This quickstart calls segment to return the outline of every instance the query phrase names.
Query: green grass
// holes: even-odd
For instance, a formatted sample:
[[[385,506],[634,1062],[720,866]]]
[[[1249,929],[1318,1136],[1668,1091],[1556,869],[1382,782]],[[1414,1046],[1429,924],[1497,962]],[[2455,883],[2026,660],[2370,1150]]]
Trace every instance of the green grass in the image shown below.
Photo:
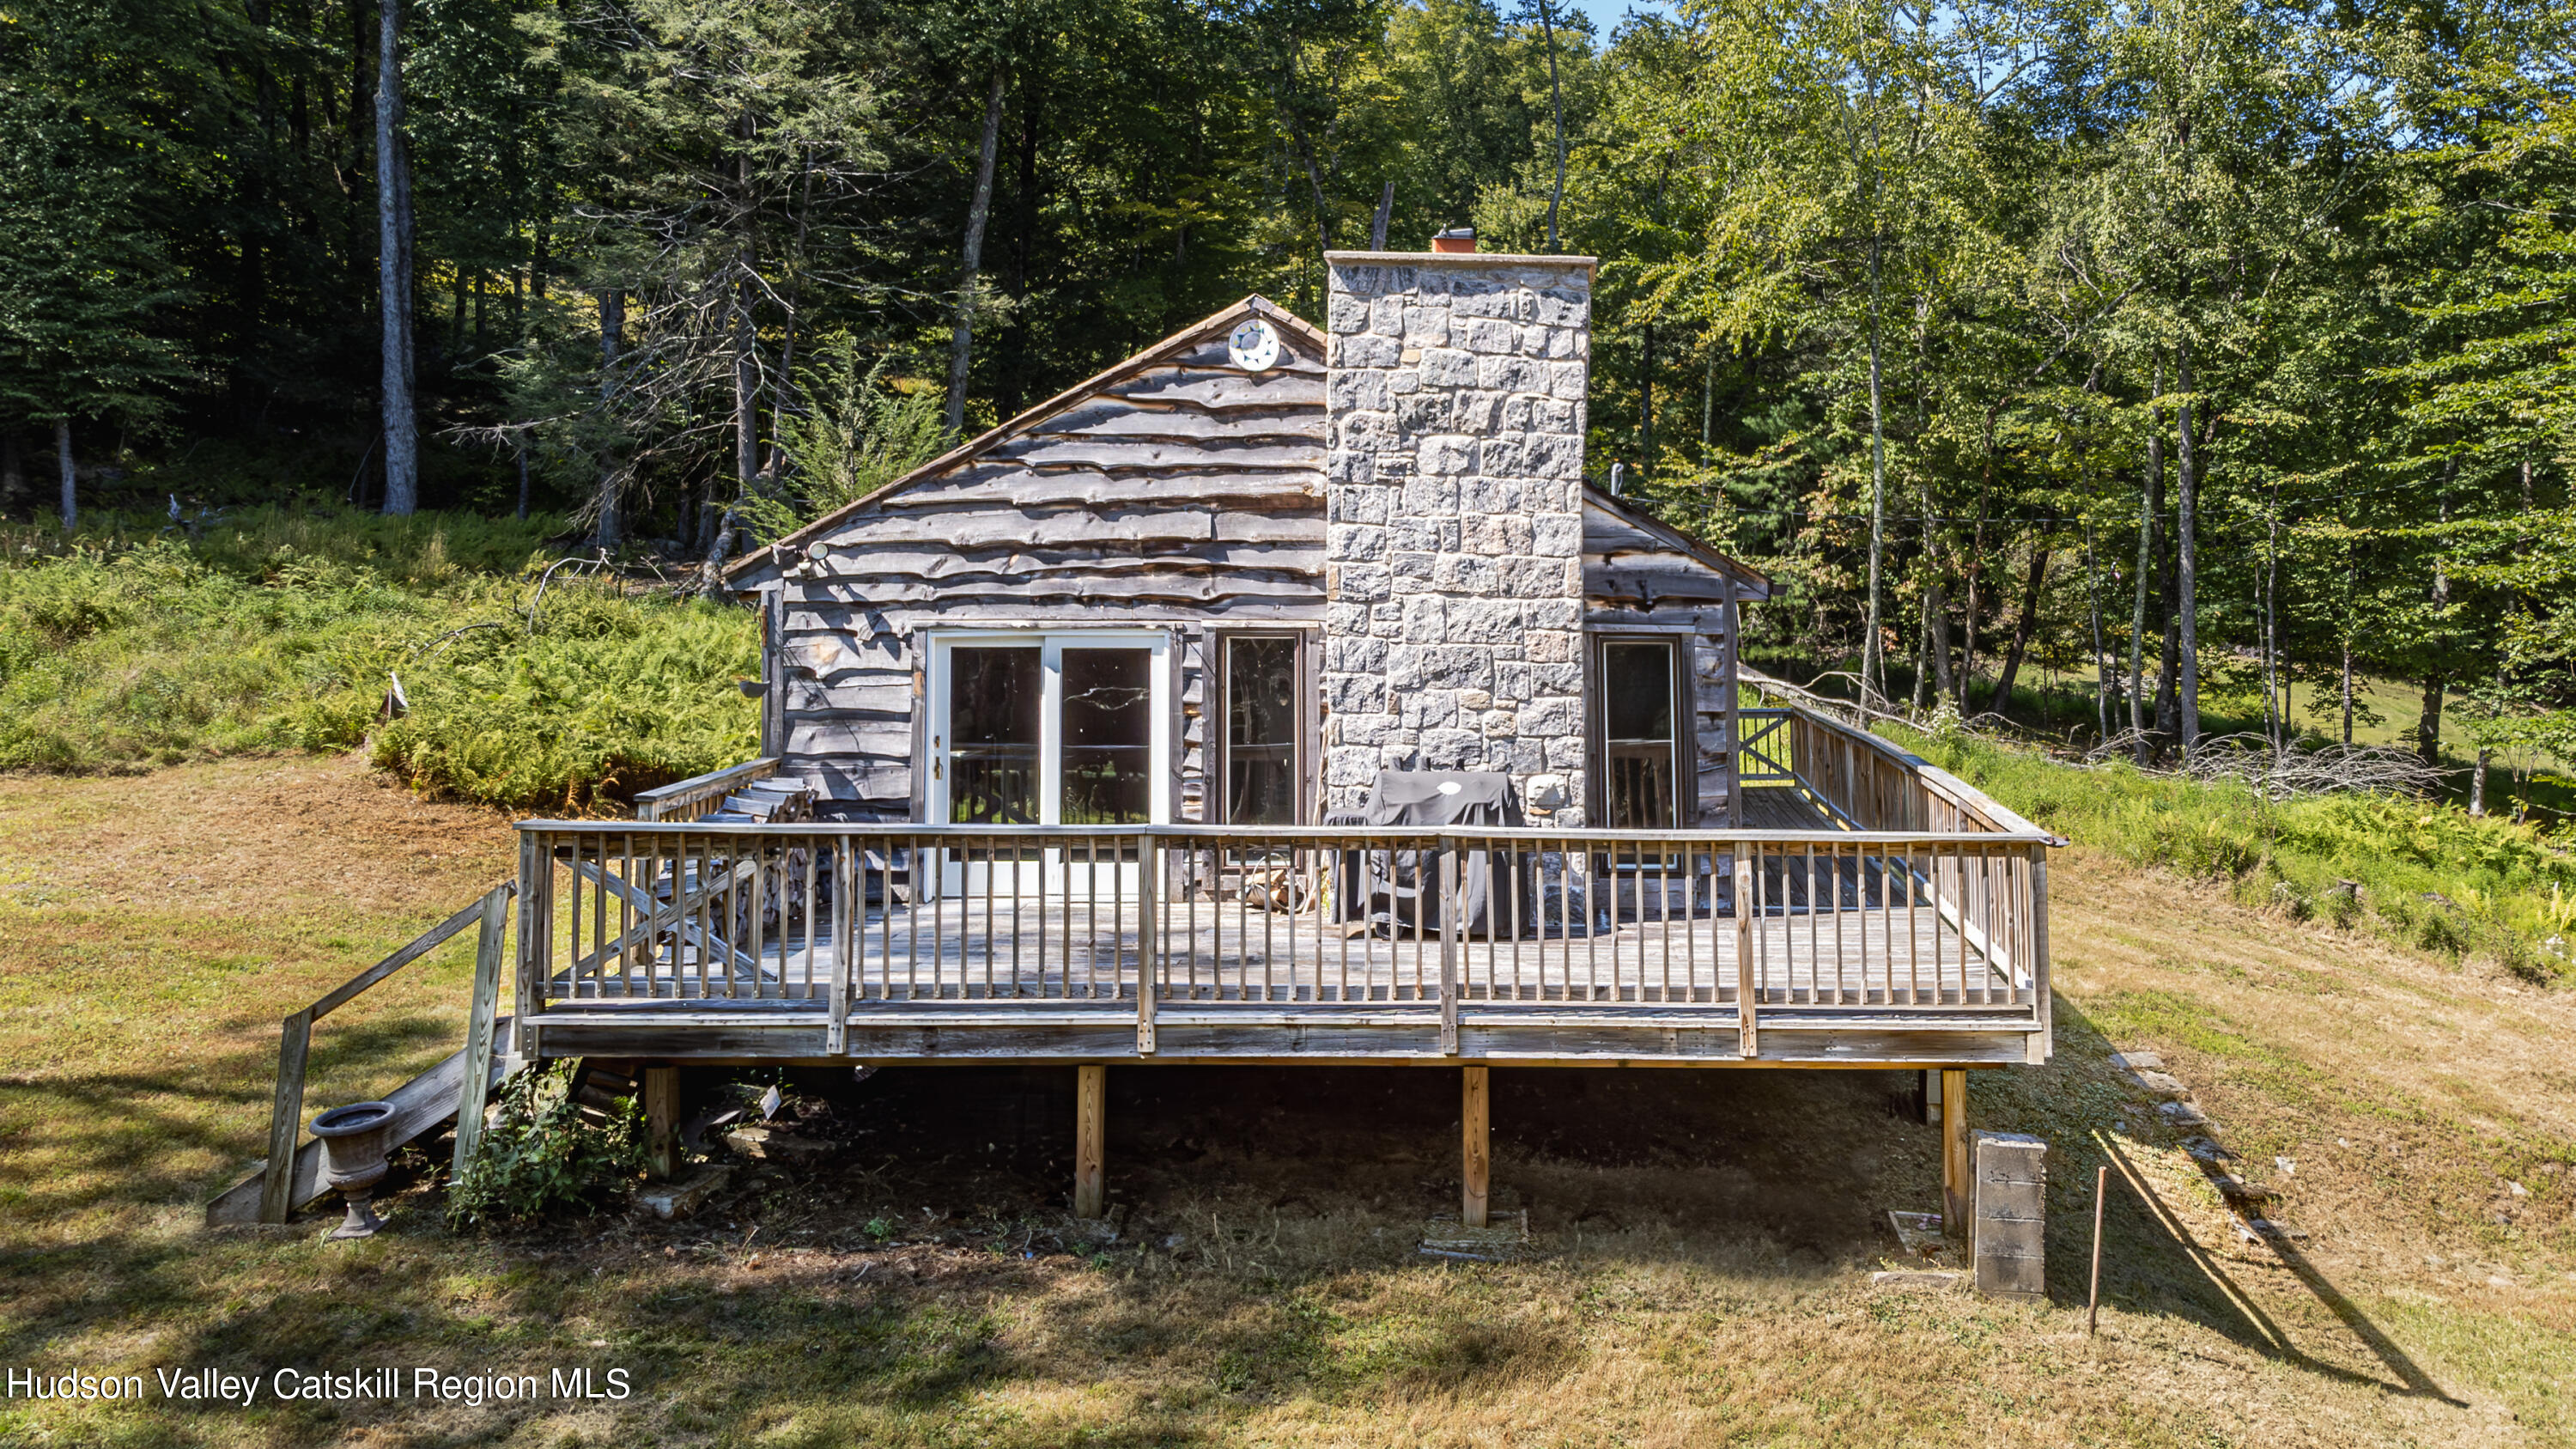
[[[2337,925],[2372,924],[2396,941],[2456,959],[2478,955],[2535,980],[2576,974],[2569,941],[2576,936],[2576,857],[2537,827],[2497,816],[2473,817],[2455,805],[2382,795],[2339,795],[2267,803],[2242,784],[2202,782],[2142,772],[2121,761],[2080,767],[1962,733],[1934,737],[1894,728],[1888,733],[2052,831],[2131,861],[2226,885],[2246,904],[2275,909],[2295,921],[2321,917]]]
[[[88,774],[279,750],[342,751],[372,739],[372,759],[421,791],[511,807],[576,808],[738,761],[755,748],[754,712],[732,681],[756,668],[754,620],[741,609],[647,595],[619,582],[556,578],[530,622],[537,573],[552,556],[540,546],[554,523],[426,514],[404,519],[255,510],[187,535],[112,516],[68,540],[34,530],[0,531],[0,768]],[[399,677],[410,712],[380,727],[387,691]]]

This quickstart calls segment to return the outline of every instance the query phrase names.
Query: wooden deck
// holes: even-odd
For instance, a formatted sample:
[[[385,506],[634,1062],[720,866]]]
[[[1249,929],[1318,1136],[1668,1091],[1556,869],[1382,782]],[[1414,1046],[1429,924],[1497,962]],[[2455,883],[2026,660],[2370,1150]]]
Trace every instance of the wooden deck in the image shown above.
[[[1509,1061],[1958,1065],[2041,1060],[2047,1026],[2043,836],[1858,831],[1795,788],[1747,790],[1748,832],[1496,832],[1415,839],[1368,832],[1090,829],[980,833],[906,827],[639,825],[630,829],[564,824],[530,834],[528,859],[557,863],[522,919],[521,1051],[666,1059]],[[1347,869],[1358,858],[1412,863],[1431,911],[1354,909]],[[1455,872],[1489,860],[1489,915],[1477,916]]]

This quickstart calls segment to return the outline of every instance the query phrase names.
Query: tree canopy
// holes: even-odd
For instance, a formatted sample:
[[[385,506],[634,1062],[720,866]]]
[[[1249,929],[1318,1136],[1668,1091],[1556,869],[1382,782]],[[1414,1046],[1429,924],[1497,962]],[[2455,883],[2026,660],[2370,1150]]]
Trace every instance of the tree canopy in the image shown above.
[[[1547,0],[405,0],[21,0],[0,16],[0,431],[13,510],[52,503],[24,481],[40,447],[121,469],[221,439],[240,457],[294,460],[171,488],[376,502],[378,4],[400,5],[425,504],[571,511],[597,542],[704,559],[783,526],[946,440],[937,413],[963,346],[962,426],[983,427],[1250,291],[1319,312],[1322,252],[1472,222],[1488,247],[1600,256],[1588,466],[1652,510],[1786,580],[1762,641],[1906,707],[1997,711],[2041,668],[2091,693],[2081,732],[2170,751],[2230,720],[2286,737],[2349,732],[2356,673],[2414,681],[2417,746],[2576,754],[2576,134],[2567,7],[2516,0],[2422,0],[2396,7],[2104,0],[1694,0],[1603,32]]]

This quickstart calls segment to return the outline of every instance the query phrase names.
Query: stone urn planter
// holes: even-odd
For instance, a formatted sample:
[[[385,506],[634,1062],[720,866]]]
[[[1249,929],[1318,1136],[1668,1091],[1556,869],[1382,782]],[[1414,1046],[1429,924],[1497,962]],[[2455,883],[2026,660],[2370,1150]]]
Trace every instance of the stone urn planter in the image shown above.
[[[370,1208],[371,1188],[387,1174],[388,1140],[396,1109],[388,1102],[370,1101],[335,1108],[314,1118],[309,1128],[322,1145],[325,1183],[342,1194],[347,1210],[345,1221],[328,1236],[335,1240],[371,1237],[383,1224]]]

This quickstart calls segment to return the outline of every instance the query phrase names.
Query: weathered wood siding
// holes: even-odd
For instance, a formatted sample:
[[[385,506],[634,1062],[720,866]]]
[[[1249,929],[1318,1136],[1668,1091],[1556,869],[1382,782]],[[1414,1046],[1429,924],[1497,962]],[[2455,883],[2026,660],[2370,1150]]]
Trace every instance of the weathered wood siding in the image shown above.
[[[1684,638],[1695,746],[1695,793],[1701,826],[1723,826],[1732,777],[1727,703],[1736,681],[1734,641],[1730,636],[1726,603],[1736,584],[1673,541],[1622,516],[1601,499],[1590,498],[1585,513],[1586,625],[1595,632],[1636,631],[1672,634]]]
[[[1276,367],[1253,375],[1230,362],[1224,333],[1256,304],[1245,304],[1069,393],[1053,411],[982,440],[971,452],[894,487],[733,581],[738,588],[776,592],[774,742],[782,770],[816,783],[828,818],[912,819],[926,758],[927,629],[1168,627],[1177,664],[1173,817],[1203,821],[1215,691],[1209,676],[1209,628],[1323,624],[1325,356],[1319,335],[1271,310],[1283,347]],[[1584,540],[1587,627],[1687,633],[1695,699],[1697,795],[1705,824],[1722,816],[1729,782],[1724,705],[1734,666],[1724,601],[1738,585],[1679,540],[1596,495],[1587,501]]]
[[[1206,740],[1205,625],[1311,623],[1322,620],[1324,358],[1317,340],[1281,325],[1282,355],[1274,369],[1251,375],[1230,363],[1222,331],[1105,378],[1064,407],[935,474],[910,481],[842,520],[802,550],[808,570],[766,571],[740,582],[783,589],[779,668],[783,689],[782,769],[817,782],[840,818],[910,818],[921,746],[913,715],[926,687],[925,629],[971,627],[1170,627],[1179,669],[1174,813],[1199,819]]]

